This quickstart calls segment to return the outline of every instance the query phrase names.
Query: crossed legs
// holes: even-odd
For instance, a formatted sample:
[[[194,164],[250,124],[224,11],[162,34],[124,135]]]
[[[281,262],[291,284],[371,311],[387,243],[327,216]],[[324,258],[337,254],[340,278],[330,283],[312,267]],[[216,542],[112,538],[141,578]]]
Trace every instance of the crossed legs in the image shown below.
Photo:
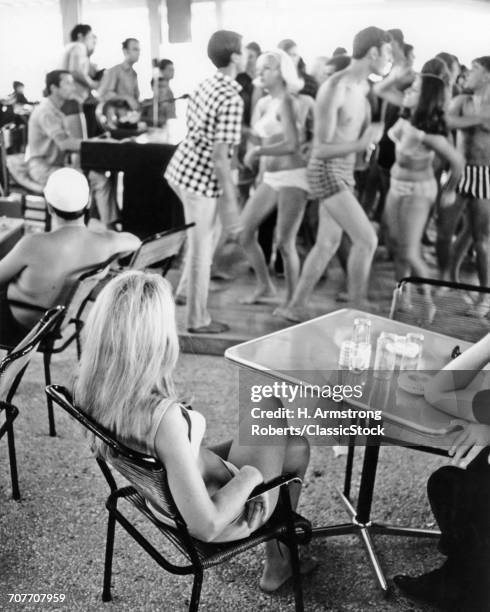
[[[240,443],[239,437],[233,440],[229,454],[227,459],[239,468],[245,465],[251,465],[257,468],[262,474],[265,482],[280,474],[292,473],[303,479],[309,462],[310,451],[308,441],[303,437],[272,436],[271,439],[263,438],[260,445],[247,446]],[[266,559],[263,573],[260,583],[261,588],[267,591],[276,590],[291,574],[290,556],[287,548],[275,540],[266,543]],[[297,509],[301,488],[301,484],[293,483],[289,488],[292,508]],[[279,491],[276,489],[268,493],[270,500],[269,512],[263,519],[263,523],[267,521],[274,510],[278,501]],[[273,398],[264,398],[260,404],[260,408],[266,410],[274,410],[281,406],[280,400]],[[250,431],[250,423],[252,419],[249,410],[244,410],[244,416],[240,423],[243,437],[245,437],[244,431]],[[274,427],[285,427],[289,424],[284,417],[266,421]]]

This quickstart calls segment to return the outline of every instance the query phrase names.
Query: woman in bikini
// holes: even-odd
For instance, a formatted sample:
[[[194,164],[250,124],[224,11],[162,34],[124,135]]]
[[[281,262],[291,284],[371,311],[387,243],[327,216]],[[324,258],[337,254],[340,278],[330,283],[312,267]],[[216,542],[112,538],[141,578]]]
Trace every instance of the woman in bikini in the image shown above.
[[[166,468],[170,492],[192,536],[205,541],[221,542],[245,538],[268,520],[278,502],[278,489],[273,490],[248,501],[251,491],[260,483],[282,473],[294,473],[303,479],[309,460],[309,444],[304,438],[275,438],[273,444],[267,444],[267,440],[260,446],[240,446],[237,438],[230,443],[207,449],[202,443],[206,427],[205,417],[197,411],[187,410],[178,402],[172,378],[178,357],[179,349],[171,285],[158,275],[136,272],[127,272],[113,279],[100,293],[86,322],[84,348],[75,385],[75,401],[99,423],[111,431],[129,446],[158,457]],[[288,549],[274,539],[266,544],[266,561],[260,584],[264,591],[275,591],[291,574]],[[277,409],[281,404],[275,397],[260,403],[260,409]],[[293,483],[290,490],[293,507],[297,505],[301,486]],[[286,427],[286,420],[278,418],[273,426]],[[161,520],[166,519],[155,510],[154,514]]]
[[[434,158],[436,153],[450,164],[450,176],[443,188],[440,201],[442,207],[453,204],[456,196],[455,191],[464,163],[461,156],[448,140],[448,130],[445,118],[445,110],[449,101],[449,74],[439,59],[433,59],[425,64],[413,87],[407,93],[406,106],[411,106],[409,98],[414,95],[417,100],[409,118],[400,118],[387,134],[395,143],[396,160],[391,171],[391,177],[385,212],[390,235],[395,247],[395,272],[398,280],[411,274],[421,277],[428,277],[428,270],[422,255],[422,238],[429,215],[437,197],[438,187],[433,168]],[[436,314],[429,287],[425,286],[426,312],[424,316],[430,322]],[[409,300],[404,307],[410,308]]]
[[[290,300],[299,277],[300,262],[296,247],[296,238],[304,213],[309,189],[306,173],[306,160],[300,148],[306,139],[307,116],[312,115],[313,101],[306,96],[296,95],[303,86],[290,57],[282,50],[265,53],[259,57],[257,67],[261,85],[270,94],[257,103],[252,120],[253,139],[260,140],[260,144],[252,147],[245,156],[244,163],[250,166],[261,157],[263,173],[261,182],[245,206],[240,219],[242,228],[240,242],[256,275],[257,287],[254,293],[242,301],[249,304],[264,301],[273,301],[276,296],[276,291],[269,275],[265,258],[257,239],[257,229],[277,205],[278,211],[276,234],[277,246],[283,258],[286,282],[285,304]]]

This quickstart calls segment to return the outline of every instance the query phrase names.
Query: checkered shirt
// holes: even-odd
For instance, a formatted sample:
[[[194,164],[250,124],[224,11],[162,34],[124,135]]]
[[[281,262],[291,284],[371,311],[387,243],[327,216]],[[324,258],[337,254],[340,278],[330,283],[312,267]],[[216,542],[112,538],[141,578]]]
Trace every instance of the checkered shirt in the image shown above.
[[[241,87],[236,81],[218,71],[211,77],[202,82],[192,96],[188,108],[186,117],[188,132],[186,138],[180,143],[169,164],[165,173],[165,179],[183,189],[212,198],[222,194],[214,168],[212,157],[214,143],[227,143],[229,159],[233,157],[234,147],[240,143],[242,125],[243,101],[239,94]]]

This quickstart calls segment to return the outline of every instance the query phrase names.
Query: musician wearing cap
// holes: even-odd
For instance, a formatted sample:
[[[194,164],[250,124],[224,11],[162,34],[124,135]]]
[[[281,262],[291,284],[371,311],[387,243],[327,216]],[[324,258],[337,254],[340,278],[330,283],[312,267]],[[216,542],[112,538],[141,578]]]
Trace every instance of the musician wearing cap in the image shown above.
[[[129,233],[106,230],[95,231],[86,227],[85,218],[89,201],[89,186],[84,174],[70,168],[64,168],[56,171],[49,177],[44,192],[53,220],[51,232],[31,234],[23,237],[0,262],[0,332],[2,341],[8,344],[18,342],[40,317],[40,309],[46,309],[64,301],[66,294],[78,276],[87,268],[103,262],[116,253],[131,252],[140,246],[140,239]]]

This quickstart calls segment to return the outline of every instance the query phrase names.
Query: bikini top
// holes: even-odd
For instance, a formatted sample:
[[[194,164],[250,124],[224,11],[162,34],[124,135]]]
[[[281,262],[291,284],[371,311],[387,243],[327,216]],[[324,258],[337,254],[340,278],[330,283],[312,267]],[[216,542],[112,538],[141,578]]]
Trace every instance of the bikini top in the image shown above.
[[[425,160],[431,163],[435,155],[434,151],[428,149],[423,140],[425,136],[425,132],[416,128],[406,119],[400,118],[388,132],[388,135],[395,144],[395,148],[398,162],[403,157],[416,161]]]
[[[281,103],[280,99],[271,98],[264,112],[254,124],[253,127],[254,131],[262,138],[269,138],[277,134],[281,134],[283,131],[283,127],[279,118],[278,110]]]

